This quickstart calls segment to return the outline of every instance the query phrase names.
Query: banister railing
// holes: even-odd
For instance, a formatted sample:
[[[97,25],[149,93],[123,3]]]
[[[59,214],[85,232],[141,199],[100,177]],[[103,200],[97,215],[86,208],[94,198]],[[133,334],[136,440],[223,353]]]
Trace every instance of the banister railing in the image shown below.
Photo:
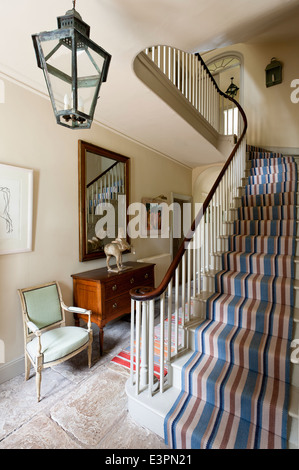
[[[124,184],[125,186],[125,166],[123,162],[116,162],[105,170],[94,179],[87,184],[86,189],[86,207],[88,208],[87,213],[87,241],[89,250],[91,251],[98,248],[98,244],[101,242],[99,238],[92,236],[94,233],[94,224],[102,217],[102,213],[106,206],[114,203],[116,205],[118,202],[118,197],[125,194]]]
[[[153,46],[153,47],[145,49],[144,53],[148,56],[170,81],[185,97],[190,103],[200,114],[218,133],[224,135],[237,134],[240,126],[240,122],[235,122],[235,118],[233,110],[236,108],[236,103],[228,98],[219,88],[205,63],[199,54],[192,54],[167,46]],[[231,119],[227,119],[230,113]]]
[[[237,142],[194,220],[190,229],[159,286],[153,289],[140,287],[131,291],[131,369],[130,382],[137,395],[146,388],[152,396],[158,389],[161,393],[172,384],[172,370],[171,363],[174,357],[188,346],[187,342],[185,326],[199,319],[198,300],[203,297],[205,292],[209,292],[209,280],[220,267],[220,259],[218,255],[221,238],[227,234],[227,223],[229,219],[229,212],[237,195],[245,169],[247,118],[239,103],[220,90],[199,54],[193,56],[174,49],[169,54],[169,48],[160,46],[147,51],[158,68],[166,71],[166,75],[190,101],[205,118],[221,133],[225,132],[222,116],[229,105],[224,105],[225,99],[238,109]],[[200,65],[200,74],[196,72],[195,59]],[[192,67],[187,69],[187,62]],[[155,319],[160,323],[155,326]],[[182,62],[177,61],[182,56]],[[190,87],[187,91],[187,82]],[[158,346],[159,352],[155,351]]]

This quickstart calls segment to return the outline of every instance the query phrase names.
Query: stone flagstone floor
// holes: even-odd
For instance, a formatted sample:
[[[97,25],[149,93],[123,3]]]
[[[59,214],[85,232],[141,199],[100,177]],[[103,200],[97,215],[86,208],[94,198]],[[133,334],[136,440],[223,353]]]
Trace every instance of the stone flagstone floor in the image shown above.
[[[110,361],[122,348],[129,345],[130,337],[130,323],[127,316],[107,325],[104,330],[104,355],[99,357],[98,328],[93,325],[94,333],[92,365],[90,370],[87,365],[87,354],[85,350],[75,357],[50,369],[45,369],[42,374],[41,400],[38,404],[36,397],[35,376],[33,369],[29,381],[24,381],[24,373],[0,385],[0,449],[168,449],[160,437],[135,423],[128,413],[125,383],[128,378],[128,372]]]

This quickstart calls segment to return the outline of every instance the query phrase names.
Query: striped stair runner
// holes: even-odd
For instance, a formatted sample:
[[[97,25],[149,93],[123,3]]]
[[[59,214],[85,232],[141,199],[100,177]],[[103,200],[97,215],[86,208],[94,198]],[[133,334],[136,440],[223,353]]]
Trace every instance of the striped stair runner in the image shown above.
[[[172,448],[189,449],[210,448],[229,449],[256,448],[272,449],[287,448],[287,423],[289,396],[290,359],[289,354],[292,331],[294,263],[295,247],[297,169],[292,157],[284,157],[254,148],[249,154],[251,167],[237,219],[234,223],[234,234],[229,237],[229,251],[223,254],[222,261],[223,270],[215,275],[215,292],[207,301],[206,319],[196,330],[196,350],[184,367],[182,373],[182,389],[176,401],[166,417],[164,425],[166,443]]]

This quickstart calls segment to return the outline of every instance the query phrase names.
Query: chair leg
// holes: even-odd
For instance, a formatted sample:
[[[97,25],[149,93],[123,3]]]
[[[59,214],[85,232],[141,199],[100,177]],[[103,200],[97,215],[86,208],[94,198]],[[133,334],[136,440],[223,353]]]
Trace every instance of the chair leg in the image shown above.
[[[36,374],[36,384],[37,398],[38,403],[40,401],[40,397],[41,381],[41,371],[37,371]]]
[[[38,402],[40,401],[40,397],[41,381],[41,376],[43,365],[42,366],[43,360],[43,355],[39,355],[36,359],[36,382],[37,398]]]
[[[27,381],[29,378],[30,374],[31,362],[26,351],[25,352],[25,380]]]
[[[92,343],[93,341],[92,332],[89,333],[89,337],[88,354],[88,367],[91,368],[92,349]]]

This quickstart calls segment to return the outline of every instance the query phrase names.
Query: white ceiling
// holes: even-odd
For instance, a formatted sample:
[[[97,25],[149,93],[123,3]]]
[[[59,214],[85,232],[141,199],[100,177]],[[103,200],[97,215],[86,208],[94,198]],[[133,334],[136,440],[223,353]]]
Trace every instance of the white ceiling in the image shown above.
[[[151,92],[135,75],[132,66],[136,55],[148,46],[159,44],[170,45],[189,52],[201,52],[242,42],[273,41],[299,38],[299,0],[115,0],[77,0],[76,7],[82,18],[91,28],[90,38],[113,55],[107,81],[102,86],[95,116],[96,121],[120,133],[192,168],[206,161],[217,161],[220,157],[207,143],[198,156],[199,144],[203,145],[202,138],[186,123],[162,101]],[[56,18],[72,8],[72,0],[1,0],[0,55],[0,72],[23,83],[46,96],[47,93],[42,71],[37,67],[31,34],[56,29],[57,23]]]

